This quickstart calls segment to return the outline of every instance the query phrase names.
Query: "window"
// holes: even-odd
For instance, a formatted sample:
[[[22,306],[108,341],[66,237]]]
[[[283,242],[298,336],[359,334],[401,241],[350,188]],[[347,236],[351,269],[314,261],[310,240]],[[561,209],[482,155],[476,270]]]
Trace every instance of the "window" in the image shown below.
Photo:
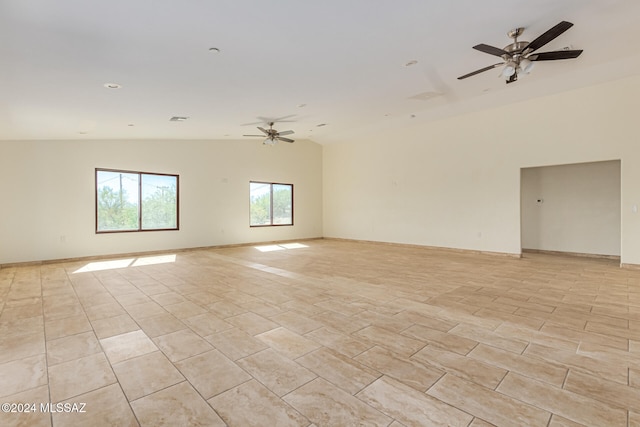
[[[250,182],[250,226],[268,226],[293,225],[293,184],[285,184],[258,182]]]
[[[96,233],[162,230],[178,230],[178,175],[159,174],[103,169],[96,169]]]

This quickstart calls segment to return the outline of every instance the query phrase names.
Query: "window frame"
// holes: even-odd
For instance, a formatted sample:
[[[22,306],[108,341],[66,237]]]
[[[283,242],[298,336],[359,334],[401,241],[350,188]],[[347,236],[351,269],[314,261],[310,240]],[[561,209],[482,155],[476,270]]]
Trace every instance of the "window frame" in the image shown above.
[[[251,225],[251,197],[250,200],[250,209],[249,216],[250,228],[271,227],[294,226],[294,184],[277,182],[259,181],[255,181],[251,180],[253,181],[249,181],[250,187],[250,194],[251,192],[251,184],[262,184],[269,185],[270,203],[269,210],[270,224],[261,224]],[[290,186],[291,200],[291,222],[286,224],[278,224],[274,223],[273,208],[273,185]]]
[[[94,207],[95,213],[95,234],[129,233],[144,232],[167,231],[176,231],[180,230],[180,183],[179,174],[159,173],[106,168],[95,168],[94,179],[95,203]],[[98,202],[99,198],[98,183],[98,176],[99,172],[110,172],[132,174],[138,175],[138,225],[137,229],[117,230],[99,230],[98,211]],[[143,175],[156,176],[167,176],[175,178],[176,182],[176,227],[168,228],[142,228],[143,217],[142,219],[143,204],[142,179]]]

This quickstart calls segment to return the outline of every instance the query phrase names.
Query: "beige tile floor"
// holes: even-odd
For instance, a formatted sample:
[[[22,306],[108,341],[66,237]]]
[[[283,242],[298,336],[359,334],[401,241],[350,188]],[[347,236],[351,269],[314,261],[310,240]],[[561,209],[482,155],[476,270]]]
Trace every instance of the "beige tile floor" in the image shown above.
[[[0,413],[1,426],[136,426],[460,426],[640,426],[640,270],[620,269],[614,261],[527,253],[523,259],[412,247],[330,240],[314,240],[293,244],[189,251],[163,255],[0,268],[0,402],[28,404],[33,413]],[[40,407],[48,402],[69,404],[55,410]]]

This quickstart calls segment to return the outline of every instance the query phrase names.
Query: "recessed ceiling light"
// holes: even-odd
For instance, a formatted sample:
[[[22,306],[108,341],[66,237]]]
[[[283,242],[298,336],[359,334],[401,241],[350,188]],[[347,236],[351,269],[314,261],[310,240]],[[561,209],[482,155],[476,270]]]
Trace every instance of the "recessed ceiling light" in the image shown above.
[[[135,125],[131,123],[126,126],[130,127],[134,127]]]
[[[182,116],[174,116],[170,118],[170,121],[185,121],[190,117]]]
[[[219,53],[220,51],[220,49],[216,47],[213,47],[209,48],[209,51],[215,53]]]
[[[411,114],[410,117],[410,118],[414,118],[417,116],[415,114]]]
[[[317,127],[323,127],[327,125],[326,123],[320,123],[322,124],[318,124]]]
[[[417,64],[419,62],[416,60],[411,60],[404,64],[405,68],[406,67],[412,66]]]
[[[302,108],[306,107],[307,104],[301,103],[303,104],[299,104],[298,107],[298,108]]]
[[[82,135],[84,135],[88,133],[89,132],[83,131],[79,131],[78,133]]]
[[[105,88],[112,89],[120,89],[122,86],[120,84],[114,83],[106,83],[103,85]]]

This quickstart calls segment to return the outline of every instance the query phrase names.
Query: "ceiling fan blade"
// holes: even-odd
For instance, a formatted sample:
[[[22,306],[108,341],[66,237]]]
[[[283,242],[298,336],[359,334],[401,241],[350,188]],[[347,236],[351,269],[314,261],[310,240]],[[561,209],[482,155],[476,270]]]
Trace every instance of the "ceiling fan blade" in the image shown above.
[[[276,137],[274,138],[280,141],[288,142],[289,143],[293,143],[294,141],[294,140],[287,138],[280,137]]]
[[[527,59],[534,61],[542,61],[557,60],[570,59],[577,58],[584,50],[563,50],[561,51],[556,51],[544,52],[530,55]]]
[[[261,131],[266,135],[270,134],[268,132],[268,131],[263,128],[259,126],[257,128]]]
[[[286,120],[296,116],[296,114],[290,114],[292,115],[288,115],[277,118],[263,117],[261,116],[255,117],[263,121],[262,123],[274,123],[291,122],[295,122],[295,120]]]
[[[296,114],[292,114],[292,115],[283,116],[279,118],[272,118],[260,116],[256,117],[259,121],[256,122],[246,123],[241,124],[240,126],[244,126],[257,125],[268,123],[284,122],[294,122],[297,120],[285,120],[296,116]]]
[[[501,56],[506,55],[511,56],[508,52],[502,49],[492,46],[484,44],[479,44],[475,46],[473,46],[473,49],[475,49],[485,53],[501,57]]]
[[[532,41],[526,48],[527,52],[532,52],[540,48],[553,40],[573,26],[573,24],[566,21],[562,21]]]
[[[291,130],[285,130],[287,131],[278,132],[279,137],[280,136],[292,134],[295,132]]]
[[[499,62],[501,63],[494,64],[472,72],[459,77],[456,79],[461,80],[481,73],[495,68],[504,64],[503,62]]]

